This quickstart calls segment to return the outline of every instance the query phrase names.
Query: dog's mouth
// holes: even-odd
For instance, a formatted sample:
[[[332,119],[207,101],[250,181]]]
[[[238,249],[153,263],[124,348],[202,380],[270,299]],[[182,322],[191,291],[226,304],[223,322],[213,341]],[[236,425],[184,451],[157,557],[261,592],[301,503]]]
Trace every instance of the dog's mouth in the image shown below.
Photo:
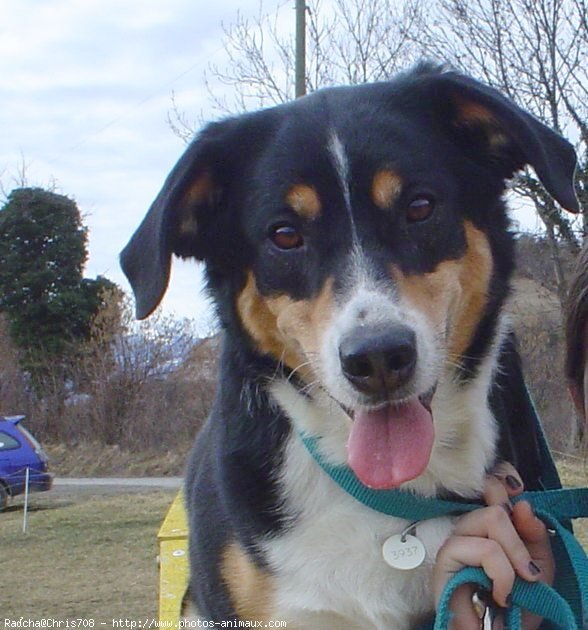
[[[349,465],[361,482],[368,487],[376,489],[392,489],[421,475],[425,470],[429,462],[435,437],[431,404],[435,389],[434,387],[424,394],[406,399],[399,402],[392,401],[374,408],[359,408],[350,413],[353,421],[347,445]]]

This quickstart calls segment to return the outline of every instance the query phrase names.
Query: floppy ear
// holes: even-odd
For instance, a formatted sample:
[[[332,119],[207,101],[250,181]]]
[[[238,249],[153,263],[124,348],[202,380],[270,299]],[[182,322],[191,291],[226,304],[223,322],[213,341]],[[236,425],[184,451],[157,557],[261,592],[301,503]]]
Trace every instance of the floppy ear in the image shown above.
[[[207,249],[206,225],[218,215],[225,204],[228,189],[240,176],[247,158],[253,156],[257,146],[261,143],[262,131],[255,123],[256,118],[252,115],[240,117],[209,125],[188,147],[167,178],[161,190],[144,219],[121,254],[120,259],[122,268],[132,286],[136,301],[136,314],[139,319],[146,318],[158,306],[168,285],[172,254],[184,257],[205,258]]]
[[[570,143],[531,115],[520,108],[497,91],[470,78],[453,72],[445,72],[432,77],[433,97],[450,109],[442,114],[448,115],[454,130],[462,139],[465,145],[472,143],[478,147],[482,144],[487,157],[504,178],[510,178],[527,164],[532,166],[549,194],[565,209],[572,212],[579,212],[579,207],[574,188],[574,175],[576,167],[576,154]]]

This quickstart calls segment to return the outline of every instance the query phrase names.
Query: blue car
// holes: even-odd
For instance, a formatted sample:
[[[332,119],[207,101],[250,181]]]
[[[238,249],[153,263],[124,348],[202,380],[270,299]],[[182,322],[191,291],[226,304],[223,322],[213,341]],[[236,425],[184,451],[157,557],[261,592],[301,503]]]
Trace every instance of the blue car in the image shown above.
[[[38,442],[23,425],[22,421],[25,416],[0,416],[0,512],[5,508],[9,497],[13,497],[24,493],[26,488],[27,469],[28,469],[29,491],[45,491],[51,488],[53,480],[52,474],[48,472],[48,457]]]

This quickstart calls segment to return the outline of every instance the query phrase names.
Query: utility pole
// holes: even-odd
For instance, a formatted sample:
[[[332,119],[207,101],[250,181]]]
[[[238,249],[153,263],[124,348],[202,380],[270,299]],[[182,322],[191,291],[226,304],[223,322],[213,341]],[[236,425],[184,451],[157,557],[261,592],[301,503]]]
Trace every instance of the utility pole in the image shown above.
[[[297,98],[306,94],[306,70],[305,66],[306,38],[306,0],[296,0],[296,51],[295,74],[295,96]]]

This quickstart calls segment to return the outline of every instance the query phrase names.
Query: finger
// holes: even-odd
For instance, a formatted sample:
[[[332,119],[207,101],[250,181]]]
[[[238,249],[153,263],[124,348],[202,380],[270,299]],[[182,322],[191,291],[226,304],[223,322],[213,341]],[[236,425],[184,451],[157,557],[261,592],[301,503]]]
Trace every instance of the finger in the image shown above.
[[[518,472],[509,462],[503,461],[499,461],[494,467],[491,473],[503,486],[507,494],[512,497],[521,494],[524,490],[524,484]]]
[[[492,475],[486,477],[484,485],[483,496],[486,505],[501,505],[509,514],[512,510],[512,505],[510,500],[510,496],[504,482]]]
[[[540,568],[534,563],[530,553],[506,511],[500,506],[491,506],[483,509],[476,510],[464,516],[458,520],[455,527],[454,534],[464,536],[472,536],[478,538],[487,538],[498,543],[510,561],[517,574],[528,581],[538,581],[541,572]],[[530,527],[525,518],[522,520]]]
[[[538,518],[535,515],[528,501],[521,500],[514,506],[512,515],[514,524],[521,537],[528,544],[548,542],[548,538],[547,530],[544,523]]]
[[[509,596],[512,590],[515,574],[510,561],[501,547],[496,541],[485,538],[454,535],[441,548],[436,558],[437,569],[433,575],[433,583],[436,605],[437,606],[444,587],[451,576],[465,566],[482,567],[492,582],[492,597],[501,606],[507,606]]]
[[[525,501],[520,501],[513,508],[513,523],[528,549],[536,566],[541,568],[540,580],[548,584],[552,584],[555,573],[555,563],[551,548],[551,543],[545,524],[535,516],[529,503]],[[542,619],[526,611],[523,614],[523,627],[531,630],[535,630],[541,626]]]
[[[536,517],[529,503],[525,501],[520,501],[514,506],[512,518],[513,524],[526,546],[535,564],[540,568],[542,573],[541,580],[551,584],[554,577],[555,569],[555,564],[552,552],[550,538],[545,525],[540,519]]]

